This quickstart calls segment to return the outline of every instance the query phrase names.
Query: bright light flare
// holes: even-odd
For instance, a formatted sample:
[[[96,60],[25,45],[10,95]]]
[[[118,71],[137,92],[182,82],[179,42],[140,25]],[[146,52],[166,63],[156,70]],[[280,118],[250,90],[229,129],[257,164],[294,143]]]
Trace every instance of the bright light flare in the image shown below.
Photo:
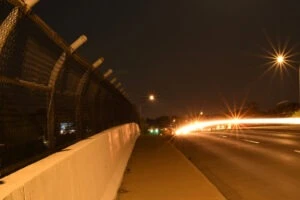
[[[282,64],[285,62],[285,57],[282,55],[278,55],[276,59],[277,61],[277,63]]]
[[[155,101],[155,97],[152,93],[151,95],[149,95],[148,99],[151,101]]]
[[[271,48],[272,49],[262,49],[264,50],[266,54],[261,56],[268,59],[268,62],[264,64],[268,67],[267,68],[264,73],[273,72],[273,78],[276,74],[280,75],[282,81],[284,75],[289,73],[287,69],[294,69],[296,68],[292,65],[296,62],[292,59],[296,57],[298,53],[295,50],[295,46],[290,46],[289,44],[289,40],[287,40],[283,43],[279,41],[277,43],[273,43],[270,38],[266,35],[266,37]]]
[[[176,130],[175,134],[178,135],[185,135],[190,133],[194,131],[198,131],[214,126],[223,125],[226,127],[227,124],[227,129],[231,129],[232,127],[230,126],[234,125],[247,124],[257,124],[255,125],[262,124],[285,124],[294,125],[299,124],[300,126],[300,118],[246,118],[242,119],[234,118],[235,119],[221,120],[214,120],[199,122],[201,121],[196,121],[190,124],[183,126]]]

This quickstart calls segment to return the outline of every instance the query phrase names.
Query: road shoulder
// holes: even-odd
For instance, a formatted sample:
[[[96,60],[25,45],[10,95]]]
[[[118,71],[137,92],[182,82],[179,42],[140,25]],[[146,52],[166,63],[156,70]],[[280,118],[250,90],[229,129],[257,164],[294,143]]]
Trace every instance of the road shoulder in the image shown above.
[[[197,200],[201,199],[206,200],[224,200],[225,198],[217,189],[186,157],[169,142],[167,138],[156,136],[141,136],[138,140],[127,167],[119,193],[118,200],[146,200],[150,199],[163,200],[167,199],[178,200],[186,199],[189,200]]]

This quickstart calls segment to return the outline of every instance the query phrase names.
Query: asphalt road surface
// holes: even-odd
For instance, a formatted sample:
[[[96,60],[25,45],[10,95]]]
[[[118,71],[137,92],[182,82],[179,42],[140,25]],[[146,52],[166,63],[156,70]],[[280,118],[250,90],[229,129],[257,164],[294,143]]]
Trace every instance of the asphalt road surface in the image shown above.
[[[198,132],[191,135],[176,137],[175,142],[176,147],[184,153],[207,177],[223,194],[228,200],[300,200],[300,128],[280,127],[270,127],[262,131],[260,128],[236,131],[230,130],[207,132]]]

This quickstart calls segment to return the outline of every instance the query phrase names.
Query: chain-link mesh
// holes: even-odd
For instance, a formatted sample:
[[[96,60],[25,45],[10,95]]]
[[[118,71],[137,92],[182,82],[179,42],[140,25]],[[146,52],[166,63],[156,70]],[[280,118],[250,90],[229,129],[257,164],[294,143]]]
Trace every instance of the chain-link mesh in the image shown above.
[[[10,166],[21,160],[27,159],[46,151],[49,147],[54,149],[70,143],[113,126],[130,122],[137,121],[137,115],[134,108],[123,95],[107,81],[103,79],[98,71],[92,72],[92,67],[83,59],[76,54],[72,55],[68,49],[68,45],[48,27],[34,14],[24,14],[22,9],[11,5],[5,0],[0,0],[0,165],[0,174],[4,167]]]
[[[98,126],[102,123],[97,125],[96,121],[96,117],[101,118],[100,113],[101,115],[101,112],[97,112],[97,110],[95,110],[97,104],[101,104],[101,102],[97,101],[96,100],[96,96],[98,92],[103,90],[97,81],[97,80],[91,78],[86,88],[85,94],[82,100],[82,123],[84,134],[88,135],[93,132],[100,132],[102,128]]]
[[[41,38],[38,40],[31,35],[27,40],[24,53],[24,57],[21,76],[21,79],[29,81],[46,85],[48,84],[50,75],[53,67],[55,64],[58,58],[62,52],[62,50],[58,48],[50,41],[46,38]],[[42,44],[38,41],[43,41],[43,46]],[[50,47],[52,48],[45,48],[45,46]],[[46,41],[49,44],[45,45]]]

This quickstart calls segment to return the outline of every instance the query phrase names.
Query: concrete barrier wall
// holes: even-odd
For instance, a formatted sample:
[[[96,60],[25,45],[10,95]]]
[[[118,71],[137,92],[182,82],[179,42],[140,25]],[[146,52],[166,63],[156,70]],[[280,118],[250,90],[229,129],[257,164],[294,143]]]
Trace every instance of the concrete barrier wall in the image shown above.
[[[79,142],[65,149],[20,170],[2,179],[2,184],[0,184],[0,199],[11,200],[104,200],[113,200],[116,196],[117,191],[121,182],[124,171],[133,148],[140,131],[137,124],[131,123],[110,129]]]

